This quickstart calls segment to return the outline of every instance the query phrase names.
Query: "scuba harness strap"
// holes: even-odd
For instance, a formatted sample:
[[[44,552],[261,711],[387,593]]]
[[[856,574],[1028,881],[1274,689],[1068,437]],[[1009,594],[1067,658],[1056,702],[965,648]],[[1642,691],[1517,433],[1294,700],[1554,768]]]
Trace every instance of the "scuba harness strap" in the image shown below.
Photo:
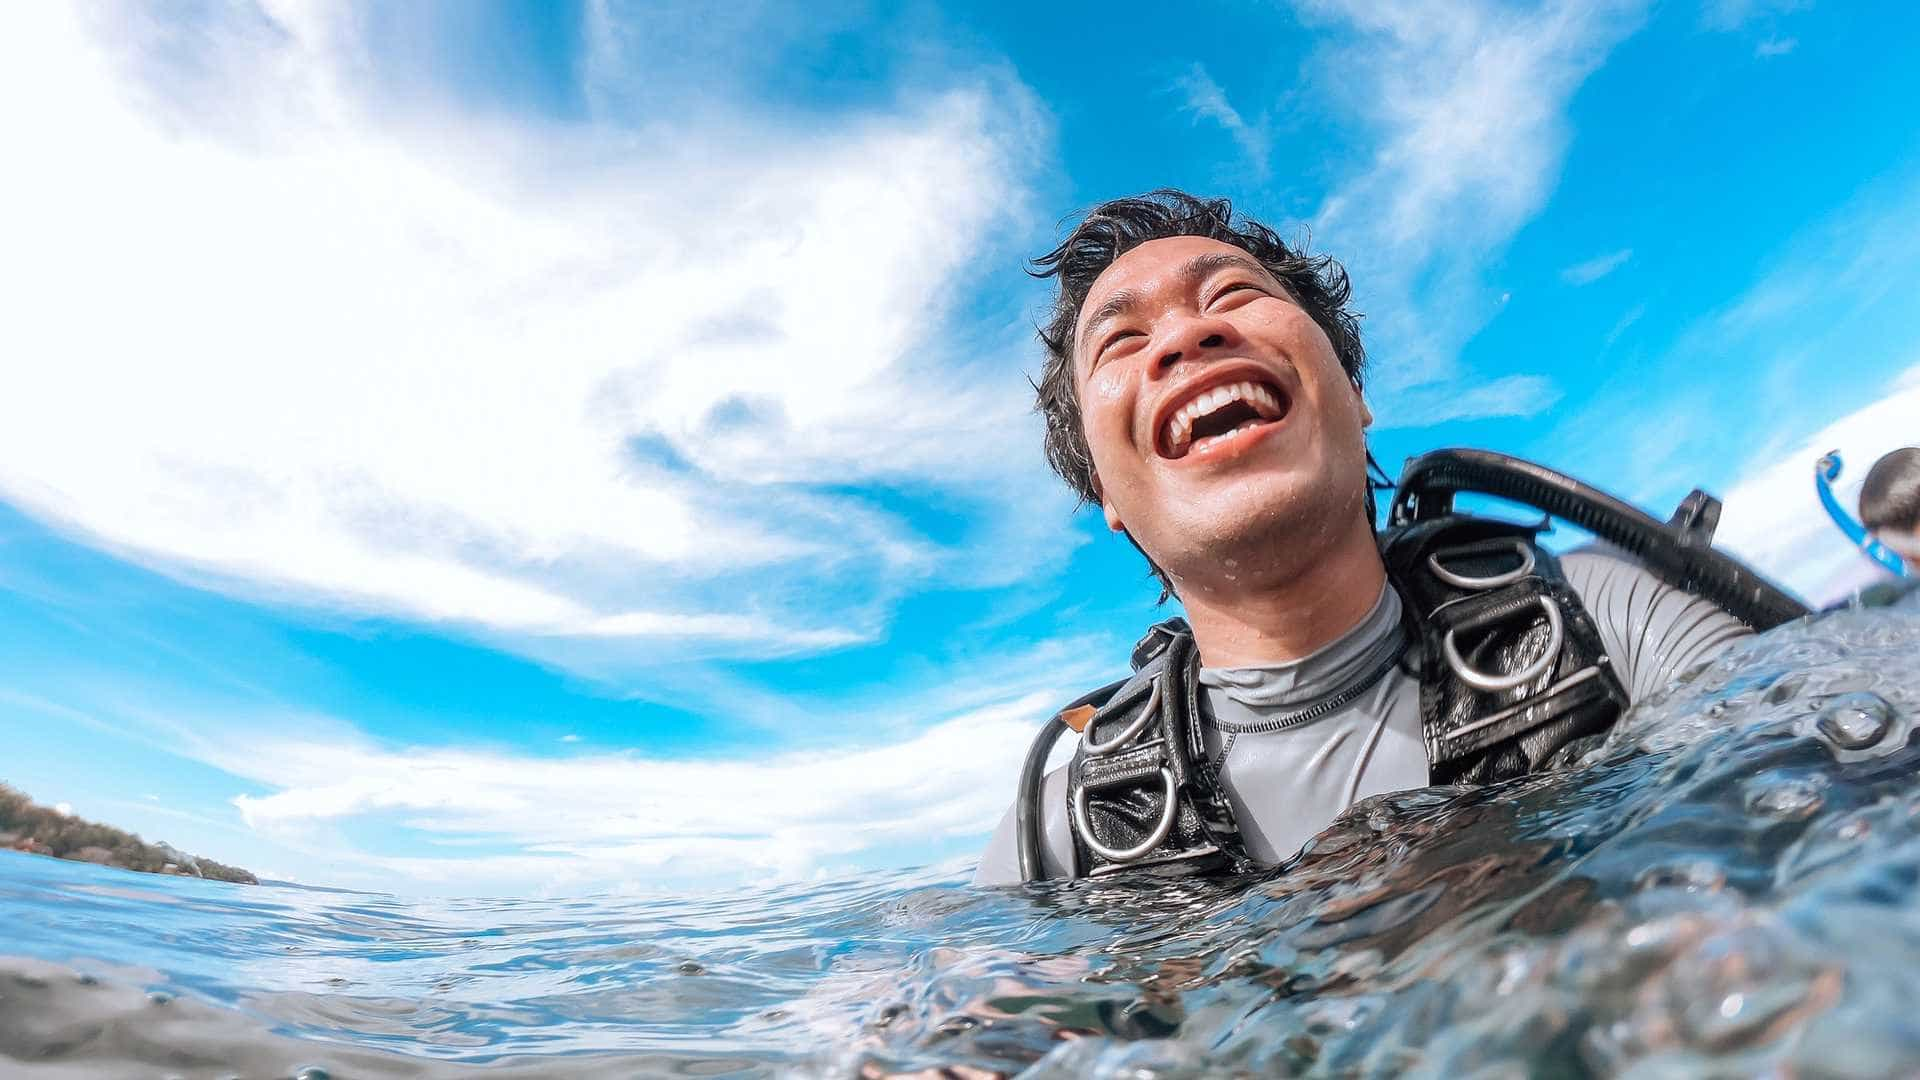
[[[1490,783],[1541,770],[1574,741],[1609,729],[1628,701],[1591,616],[1561,573],[1557,559],[1534,541],[1539,528],[1456,515],[1394,529],[1384,537],[1382,557],[1416,624],[1422,645],[1420,678],[1422,728],[1432,783]]]
[[[1225,867],[1240,860],[1238,824],[1215,775],[1207,770],[1198,717],[1197,654],[1191,633],[1184,620],[1174,619],[1154,626],[1133,651],[1134,674],[1088,720],[1069,770],[1068,784],[1075,862],[1092,876],[1137,869],[1166,874],[1191,874]]]

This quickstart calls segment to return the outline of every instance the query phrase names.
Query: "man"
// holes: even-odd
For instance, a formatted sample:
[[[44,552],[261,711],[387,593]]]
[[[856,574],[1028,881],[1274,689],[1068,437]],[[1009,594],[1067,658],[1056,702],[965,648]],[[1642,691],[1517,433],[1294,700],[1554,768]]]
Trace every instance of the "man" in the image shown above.
[[[1920,447],[1907,447],[1890,452],[1875,463],[1864,481],[1859,502],[1861,523],[1873,537],[1904,560],[1910,575],[1920,576]]]
[[[1050,464],[1140,550],[1190,623],[1163,623],[1137,648],[1135,678],[1074,718],[1085,726],[1074,764],[1046,775],[1035,807],[1043,877],[1144,869],[1173,872],[1281,862],[1359,799],[1445,780],[1487,781],[1559,763],[1581,738],[1603,733],[1625,702],[1641,699],[1751,630],[1715,605],[1667,585],[1627,556],[1596,549],[1556,558],[1530,544],[1532,530],[1467,522],[1401,551],[1375,534],[1365,431],[1374,419],[1361,391],[1365,357],[1344,271],[1332,259],[1296,252],[1264,225],[1234,218],[1229,203],[1167,191],[1101,204],[1036,266],[1058,289],[1038,392]],[[975,877],[978,884],[1022,881],[1019,804],[996,830]],[[1446,614],[1510,588],[1519,600],[1439,632]],[[1516,607],[1525,607],[1504,643],[1456,650],[1456,640],[1497,633]]]

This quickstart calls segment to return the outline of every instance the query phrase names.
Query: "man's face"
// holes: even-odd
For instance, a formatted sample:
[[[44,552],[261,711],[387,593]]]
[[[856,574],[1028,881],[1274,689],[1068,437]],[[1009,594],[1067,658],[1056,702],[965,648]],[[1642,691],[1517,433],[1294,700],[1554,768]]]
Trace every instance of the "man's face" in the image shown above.
[[[1121,256],[1095,281],[1082,308],[1075,340],[1075,379],[1105,517],[1112,528],[1125,531],[1178,582],[1204,582],[1220,588],[1288,571],[1313,550],[1349,538],[1364,519],[1365,450],[1363,429],[1372,418],[1322,330],[1267,271],[1243,249],[1207,238],[1180,237],[1150,241]]]

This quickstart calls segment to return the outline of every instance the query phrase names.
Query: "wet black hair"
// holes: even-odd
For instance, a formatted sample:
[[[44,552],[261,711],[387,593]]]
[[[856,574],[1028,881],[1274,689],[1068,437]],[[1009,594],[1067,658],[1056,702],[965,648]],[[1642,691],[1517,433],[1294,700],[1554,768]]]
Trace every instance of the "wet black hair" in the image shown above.
[[[1327,255],[1308,255],[1303,246],[1291,246],[1271,228],[1243,217],[1236,219],[1231,203],[1225,198],[1201,198],[1175,189],[1160,189],[1140,196],[1115,199],[1092,207],[1057,247],[1032,261],[1030,275],[1055,279],[1056,291],[1050,316],[1038,332],[1045,354],[1039,379],[1035,381],[1036,407],[1045,422],[1044,449],[1049,464],[1085,504],[1099,502],[1096,480],[1075,385],[1075,331],[1084,302],[1095,280],[1123,254],[1152,240],[1192,236],[1216,240],[1243,249],[1271,273],[1328,337],[1341,367],[1359,389],[1366,360],[1357,314],[1349,309],[1351,286],[1343,265]],[[1162,600],[1172,594],[1171,580],[1148,556],[1149,567],[1163,586]]]
[[[1908,447],[1893,451],[1879,459],[1869,471],[1863,484],[1859,504],[1861,523],[1870,530],[1894,530],[1908,532],[1920,530],[1920,447]]]

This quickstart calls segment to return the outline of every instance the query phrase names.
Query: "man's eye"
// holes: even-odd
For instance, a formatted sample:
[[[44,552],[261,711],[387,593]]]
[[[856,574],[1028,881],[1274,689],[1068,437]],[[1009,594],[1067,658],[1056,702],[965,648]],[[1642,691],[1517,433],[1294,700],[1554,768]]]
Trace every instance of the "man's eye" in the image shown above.
[[[1249,282],[1243,282],[1228,285],[1215,294],[1209,306],[1215,306],[1232,297],[1244,300],[1255,298],[1259,295],[1264,295],[1264,291],[1258,286]],[[1254,296],[1244,295],[1250,293]]]
[[[1100,350],[1099,357],[1103,359],[1109,356],[1125,351],[1129,348],[1134,347],[1145,338],[1145,334],[1139,331],[1124,331],[1109,337]]]

